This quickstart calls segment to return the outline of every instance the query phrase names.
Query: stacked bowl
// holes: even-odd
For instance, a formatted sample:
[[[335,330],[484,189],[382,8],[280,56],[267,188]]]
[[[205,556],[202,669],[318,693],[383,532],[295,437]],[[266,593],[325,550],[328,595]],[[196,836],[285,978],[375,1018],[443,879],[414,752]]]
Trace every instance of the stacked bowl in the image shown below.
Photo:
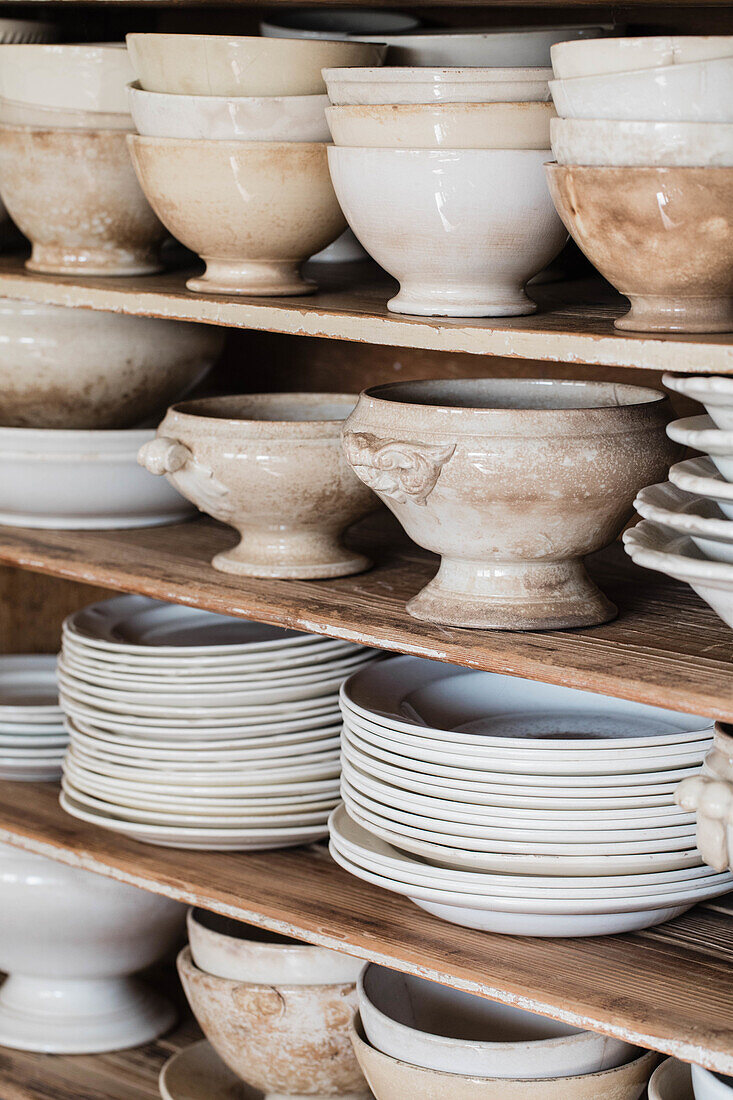
[[[662,379],[668,388],[704,405],[708,415],[692,416],[673,421],[666,428],[671,439],[708,457],[689,458],[672,466],[668,481],[646,487],[638,495],[634,503],[643,521],[623,534],[626,550],[637,564],[669,575],[690,584],[698,594],[729,626],[733,627],[733,379],[722,377],[680,376],[665,374]]]
[[[346,226],[329,178],[326,149],[329,138],[324,112],[327,102],[321,69],[328,66],[380,65],[385,48],[362,42],[172,34],[129,34],[127,40],[137,80],[130,90],[130,104],[139,135],[128,138],[133,163],[143,190],[170,233],[206,261],[205,275],[187,280],[188,289],[212,293],[262,295],[305,294],[316,288],[299,273],[302,262],[338,238]]]
[[[147,842],[165,846],[209,850],[266,849],[304,844],[327,835],[326,818],[338,799],[339,753],[338,688],[345,677],[378,655],[362,647],[132,596],[124,596],[86,608],[66,619],[58,671],[61,699],[70,735],[70,748],[64,764],[62,806],[75,817]]]
[[[709,720],[578,691],[399,656],[352,676],[342,687],[343,805],[331,817],[331,849],[335,860],[356,876],[410,898],[423,909],[459,925],[512,934],[563,936],[608,934],[651,926],[684,912],[698,901],[731,889],[733,877],[706,869],[695,847],[694,819],[674,806],[674,792],[679,781],[698,772],[713,737]]]
[[[573,238],[606,279],[631,301],[631,311],[614,322],[621,329],[668,332],[727,332],[733,330],[733,242],[718,227],[727,223],[733,196],[733,36],[665,36],[645,38],[615,38],[560,43],[551,47],[555,79],[550,84],[558,118],[552,122],[552,149],[557,163],[546,166],[553,202]]]
[[[58,699],[55,657],[42,655],[12,655],[0,657],[0,779],[22,781],[49,781],[60,778],[63,756],[68,740]]]

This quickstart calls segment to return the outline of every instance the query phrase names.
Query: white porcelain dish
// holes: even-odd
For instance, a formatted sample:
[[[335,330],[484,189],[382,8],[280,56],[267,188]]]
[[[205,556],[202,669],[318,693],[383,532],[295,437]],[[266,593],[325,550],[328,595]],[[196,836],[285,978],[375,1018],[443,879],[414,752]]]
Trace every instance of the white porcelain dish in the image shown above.
[[[547,27],[465,31],[428,31],[378,37],[388,45],[387,66],[439,67],[444,66],[489,67],[548,67],[551,63],[551,47],[559,41],[592,39],[605,34],[602,26]]]
[[[668,482],[662,484],[649,486],[640,493],[634,503],[639,515],[669,528],[677,533],[690,536],[694,544],[711,560],[733,564],[733,521],[726,518],[717,505],[703,497],[690,495]]]
[[[129,115],[126,94],[126,86],[135,76],[124,42],[96,44],[57,44],[3,45],[0,57],[0,98],[23,104],[65,110],[98,112]]]
[[[6,720],[60,721],[56,675],[56,656],[30,654],[26,655],[0,655],[0,724]]]
[[[691,1068],[691,1078],[693,1093],[696,1100],[730,1100],[733,1095],[733,1078],[707,1070],[701,1066],[693,1064]]]
[[[553,70],[544,67],[514,68],[454,67],[436,68],[388,67],[382,68],[324,69],[323,75],[332,105],[374,105],[385,104],[521,102],[549,101],[550,97],[549,84]]]
[[[733,484],[729,483],[718,470],[709,458],[696,458],[682,461],[672,466],[669,472],[670,482],[685,492],[699,495],[715,502],[727,519],[733,520]]]
[[[724,430],[733,430],[733,379],[722,376],[683,376],[666,373],[662,377],[662,381],[666,388],[675,391],[703,404],[716,428]]]
[[[553,118],[550,123],[552,152],[557,163],[566,165],[692,167],[720,166],[733,167],[733,125],[729,123],[641,121],[607,119]]]
[[[248,745],[225,749],[191,750],[188,745],[181,749],[153,749],[145,742],[118,748],[112,740],[105,742],[82,732],[70,722],[69,727],[77,747],[101,762],[118,763],[136,763],[143,757],[146,768],[151,769],[185,766],[198,768],[203,777],[210,766],[225,767],[228,763],[234,767],[252,763],[256,768],[259,762],[270,760],[275,764],[283,759],[294,762],[304,756],[333,750],[339,747],[338,729],[334,734],[319,731],[315,734],[296,735],[296,740],[279,741],[271,743],[264,737],[256,748]]]
[[[100,129],[130,131],[134,128],[130,113],[78,110],[20,102],[0,98],[0,125],[31,126],[46,129],[71,129],[94,130]]]
[[[361,147],[476,149],[548,149],[550,145],[550,123],[555,114],[553,105],[548,102],[530,103],[450,103],[328,107],[326,117],[335,145]]]
[[[733,36],[715,35],[667,35],[643,37],[606,37],[587,43],[568,41],[552,45],[551,58],[555,76],[560,79],[628,72],[675,65],[733,56]]]
[[[260,21],[260,32],[264,37],[329,39],[330,40],[347,39],[381,40],[382,36],[409,32],[419,27],[421,22],[419,17],[402,12],[365,8],[334,9],[311,7],[290,7],[269,12],[266,18]]]
[[[727,481],[733,482],[733,430],[722,430],[715,427],[713,419],[709,416],[702,415],[673,420],[667,427],[667,433],[671,439],[695,450],[707,453]]]

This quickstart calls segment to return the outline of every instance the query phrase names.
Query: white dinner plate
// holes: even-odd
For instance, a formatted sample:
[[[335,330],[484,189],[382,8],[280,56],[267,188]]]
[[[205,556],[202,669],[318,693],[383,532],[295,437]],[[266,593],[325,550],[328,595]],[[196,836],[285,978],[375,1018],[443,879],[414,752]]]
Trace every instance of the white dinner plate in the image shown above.
[[[0,721],[26,721],[33,723],[46,721],[55,722],[60,715],[56,679],[56,656],[31,654],[0,656]]]
[[[113,711],[109,712],[68,699],[64,701],[66,713],[72,717],[113,733],[119,732],[132,737],[150,737],[170,738],[175,740],[219,738],[223,736],[258,735],[275,732],[292,732],[310,725],[319,726],[323,723],[331,724],[340,719],[340,714],[329,697],[326,701],[316,700],[316,706],[289,704],[283,708],[269,707],[266,712],[244,719],[230,718],[205,722],[175,719],[148,719],[132,716],[120,716]]]
[[[43,758],[38,759],[34,757],[27,761],[20,760],[18,761],[10,760],[0,757],[0,780],[39,782],[56,781],[62,776],[62,757],[49,759]]]
[[[251,762],[256,766],[258,761],[272,760],[275,765],[284,758],[294,760],[303,756],[339,749],[338,728],[335,733],[309,734],[304,738],[300,735],[291,735],[301,739],[290,742],[267,744],[263,739],[253,747],[248,741],[227,749],[190,750],[188,745],[164,750],[148,748],[143,741],[132,747],[115,744],[113,739],[105,741],[83,733],[70,723],[69,728],[73,744],[98,759],[120,764],[141,762],[147,767],[177,767],[179,763],[205,768],[207,764],[230,764],[239,765]]]
[[[175,741],[169,738],[160,740],[141,737],[129,737],[107,731],[100,731],[78,719],[68,718],[68,722],[77,737],[79,734],[96,743],[97,747],[121,756],[130,756],[166,760],[180,756],[190,759],[220,759],[229,752],[254,752],[267,747],[284,750],[291,746],[315,743],[326,738],[339,737],[341,725],[327,725],[281,734],[236,737],[221,739]]]
[[[78,761],[90,769],[111,777],[125,779],[152,779],[156,781],[176,783],[185,782],[189,776],[198,777],[211,783],[240,781],[252,777],[258,782],[294,778],[316,778],[321,771],[339,770],[338,748],[306,754],[291,761],[287,758],[281,761],[270,759],[235,762],[204,763],[179,761],[174,764],[149,764],[142,759],[123,763],[115,762],[79,746],[72,740],[69,750]]]

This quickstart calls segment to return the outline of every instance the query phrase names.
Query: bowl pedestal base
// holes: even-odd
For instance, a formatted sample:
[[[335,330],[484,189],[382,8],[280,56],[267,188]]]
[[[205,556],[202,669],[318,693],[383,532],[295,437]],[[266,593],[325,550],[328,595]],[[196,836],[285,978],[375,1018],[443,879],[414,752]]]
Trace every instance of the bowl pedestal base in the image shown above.
[[[231,260],[203,257],[206,263],[205,274],[187,280],[186,287],[192,291],[212,294],[260,296],[286,296],[311,294],[318,288],[316,283],[300,276],[300,263],[296,261],[240,260]]]
[[[421,316],[480,317],[521,316],[536,313],[537,305],[525,293],[521,286],[505,286],[478,284],[461,286],[414,284],[403,282],[397,295],[386,303],[391,312]]]
[[[232,549],[216,555],[212,563],[215,569],[228,573],[267,578],[296,579],[324,579],[355,574],[367,570],[372,565],[369,559],[346,548],[339,539],[339,532],[327,532],[293,528],[255,529],[240,530],[241,542]]]
[[[29,271],[48,274],[62,274],[105,277],[156,274],[164,269],[155,250],[145,249],[139,250],[110,247],[106,248],[82,247],[71,248],[60,245],[45,245],[34,243],[30,257],[24,264]]]
[[[631,310],[615,321],[615,327],[622,330],[657,332],[677,332],[700,333],[733,332],[733,295],[722,297],[687,297],[673,298],[669,296],[628,296],[631,302]]]

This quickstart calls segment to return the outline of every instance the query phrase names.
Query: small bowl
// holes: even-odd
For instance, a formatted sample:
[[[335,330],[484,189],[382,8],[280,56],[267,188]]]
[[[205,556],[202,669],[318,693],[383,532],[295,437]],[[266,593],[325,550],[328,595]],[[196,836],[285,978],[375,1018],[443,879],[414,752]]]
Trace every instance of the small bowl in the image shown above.
[[[414,30],[422,24],[419,17],[402,12],[365,8],[332,9],[311,7],[289,7],[270,11],[260,23],[260,33],[266,37],[338,40],[356,38],[380,39],[385,35],[400,34]]]
[[[205,275],[187,280],[187,289],[211,293],[265,296],[310,294],[317,286],[300,275],[300,264],[336,239],[346,227],[329,175],[325,143],[215,141],[127,136],[133,164],[141,185],[152,206],[172,235],[206,261]]]
[[[544,180],[543,166],[549,151],[520,149],[400,149],[329,147],[328,159],[336,194],[350,227],[372,257],[400,283],[400,293],[387,303],[390,311],[425,316],[481,317],[532,314],[538,307],[524,292],[524,285],[561,251],[567,236],[556,214]]]
[[[356,403],[355,395],[317,394],[264,394],[193,401],[173,406],[159,427],[157,439],[143,448],[138,459],[151,473],[166,474],[170,483],[204,512],[236,528],[242,539],[237,546],[214,557],[213,566],[225,572],[251,576],[310,579],[348,575],[362,571],[371,565],[367,558],[345,548],[340,538],[347,527],[376,507],[376,499],[357,480],[340,452],[341,425]]]
[[[135,75],[124,43],[84,44],[40,44],[4,45],[0,46],[0,98],[23,104],[58,110],[85,111],[119,114],[127,114],[126,87]]]
[[[604,35],[602,26],[564,26],[481,31],[429,31],[388,36],[380,40],[388,44],[387,62],[388,66],[416,66],[529,67],[550,65],[550,49],[554,43],[572,39],[586,39]]]
[[[733,379],[728,377],[714,376],[685,376],[665,373],[662,378],[663,386],[703,404],[716,428],[733,431]]]
[[[692,1065],[691,1070],[692,1084],[695,1100],[733,1100],[733,1077],[726,1076],[708,1070],[698,1065]]]
[[[532,102],[528,103],[478,103],[353,106],[330,107],[325,112],[335,145],[361,147],[476,149],[527,149],[548,150],[550,140],[550,121],[555,113],[551,103]]]
[[[733,124],[700,122],[651,122],[622,120],[553,118],[550,124],[553,154],[558,163],[574,165],[682,167],[733,167]]]
[[[550,68],[480,68],[476,67],[432,68],[400,67],[378,68],[325,68],[323,74],[332,105],[368,105],[462,103],[523,102],[550,101],[549,83],[553,73]]]
[[[722,232],[733,203],[733,168],[654,167],[582,167],[548,164],[545,171],[554,204],[576,243],[605,278],[631,301],[631,311],[614,322],[622,330],[661,332],[733,332],[733,236]]]
[[[134,33],[127,35],[127,44],[133,69],[142,89],[152,92],[199,96],[250,97],[295,96],[323,94],[326,90],[321,70],[330,67],[380,65],[384,57],[385,47],[369,43],[354,42],[188,34]]]
[[[330,134],[324,112],[329,103],[327,95],[314,95],[259,98],[175,95],[143,91],[137,81],[129,85],[129,101],[135,128],[142,136],[233,141],[296,142],[330,142]]]
[[[562,41],[552,46],[551,59],[556,79],[563,79],[596,76],[697,62],[733,56],[733,36],[698,35],[666,35],[645,37],[609,37],[587,42]]]
[[[166,232],[143,195],[130,162],[125,132],[93,131],[0,126],[0,192],[12,220],[32,242],[32,254],[25,267],[41,273],[101,276],[150,274],[162,269],[158,253]]]
[[[711,417],[704,415],[673,420],[667,427],[667,435],[677,443],[708,455],[728,483],[733,482],[733,430],[722,430],[715,428]]]
[[[678,533],[688,535],[708,559],[733,564],[733,522],[726,518],[717,505],[703,497],[691,496],[669,482],[644,487],[634,502],[637,512],[644,518],[661,524]]]
[[[693,1100],[691,1073],[691,1065],[670,1057],[661,1063],[653,1073],[648,1086],[648,1100]]]

